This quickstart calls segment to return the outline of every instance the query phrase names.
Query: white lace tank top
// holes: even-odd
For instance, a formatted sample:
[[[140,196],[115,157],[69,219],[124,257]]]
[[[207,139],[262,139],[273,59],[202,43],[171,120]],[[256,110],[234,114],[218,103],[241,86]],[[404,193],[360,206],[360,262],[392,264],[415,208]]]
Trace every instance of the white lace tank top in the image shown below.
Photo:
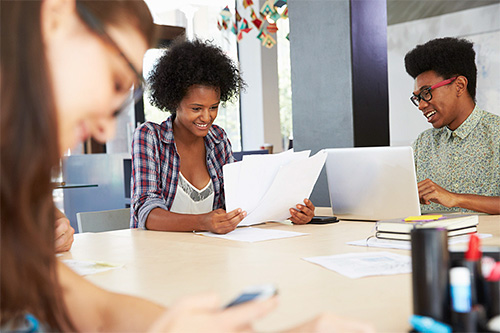
[[[176,194],[171,207],[170,211],[175,213],[190,214],[202,214],[210,212],[213,210],[214,194],[214,187],[211,179],[204,188],[200,190],[195,187],[179,172],[179,177]]]

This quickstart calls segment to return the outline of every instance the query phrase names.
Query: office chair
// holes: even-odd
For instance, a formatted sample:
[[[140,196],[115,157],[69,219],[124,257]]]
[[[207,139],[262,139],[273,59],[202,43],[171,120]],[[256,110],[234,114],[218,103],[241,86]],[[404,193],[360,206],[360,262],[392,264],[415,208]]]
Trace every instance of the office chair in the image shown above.
[[[99,232],[115,230],[126,229],[130,228],[130,208],[125,208],[123,209],[119,209],[102,211],[86,212],[80,212],[76,214],[78,227],[78,232]]]

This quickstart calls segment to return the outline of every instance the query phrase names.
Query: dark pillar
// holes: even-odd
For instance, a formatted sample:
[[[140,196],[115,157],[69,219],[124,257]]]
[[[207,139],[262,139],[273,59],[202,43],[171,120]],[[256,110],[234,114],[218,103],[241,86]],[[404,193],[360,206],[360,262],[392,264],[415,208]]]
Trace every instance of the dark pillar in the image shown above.
[[[389,146],[389,122],[388,89],[387,58],[387,13],[385,0],[351,0],[351,32],[352,54],[352,75],[354,134],[354,147],[379,146]]]
[[[387,23],[386,0],[325,0],[321,1],[301,0],[289,0],[290,30],[290,43],[292,82],[293,132],[295,150],[311,149],[313,154],[324,148],[389,145],[389,130],[386,31]],[[330,206],[325,172],[323,172],[311,197],[312,201],[319,206]]]

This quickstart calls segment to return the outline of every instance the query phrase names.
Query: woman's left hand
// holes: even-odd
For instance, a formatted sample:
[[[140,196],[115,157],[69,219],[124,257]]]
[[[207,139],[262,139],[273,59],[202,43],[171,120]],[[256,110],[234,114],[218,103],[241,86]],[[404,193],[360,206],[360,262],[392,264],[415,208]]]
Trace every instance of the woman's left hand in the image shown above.
[[[289,219],[290,220],[295,224],[305,224],[311,221],[311,220],[314,216],[315,212],[315,207],[312,202],[308,199],[304,199],[304,203],[305,205],[300,204],[296,205],[296,210],[295,208],[291,208],[290,210],[291,216]]]
[[[58,218],[55,223],[55,248],[57,253],[65,252],[70,250],[74,240],[73,236],[75,231],[72,227],[68,218],[64,215]]]

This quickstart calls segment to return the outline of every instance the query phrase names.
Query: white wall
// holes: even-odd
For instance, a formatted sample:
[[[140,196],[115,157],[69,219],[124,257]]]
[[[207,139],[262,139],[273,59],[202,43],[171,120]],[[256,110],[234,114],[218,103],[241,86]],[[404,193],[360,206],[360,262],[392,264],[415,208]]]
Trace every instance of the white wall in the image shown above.
[[[253,28],[249,33],[245,33],[243,38],[239,43],[239,59],[242,76],[247,85],[240,98],[242,135],[242,150],[257,150],[266,143],[273,145],[273,152],[281,152],[283,148],[280,123],[278,70],[277,65],[277,45],[270,49],[261,45],[260,40],[256,38],[259,30],[249,23]],[[250,7],[246,9],[239,3],[238,10],[243,17],[248,18]],[[259,1],[254,0],[254,9],[260,8]]]
[[[388,26],[388,42],[389,107],[390,111],[390,144],[394,146],[409,145],[414,141],[420,132],[431,127],[418,109],[410,102],[409,98],[413,89],[413,79],[406,73],[404,65],[404,55],[417,45],[439,37],[462,37],[474,42],[478,72],[476,97],[478,106],[490,112],[500,115],[500,4],[492,5],[425,19]]]

